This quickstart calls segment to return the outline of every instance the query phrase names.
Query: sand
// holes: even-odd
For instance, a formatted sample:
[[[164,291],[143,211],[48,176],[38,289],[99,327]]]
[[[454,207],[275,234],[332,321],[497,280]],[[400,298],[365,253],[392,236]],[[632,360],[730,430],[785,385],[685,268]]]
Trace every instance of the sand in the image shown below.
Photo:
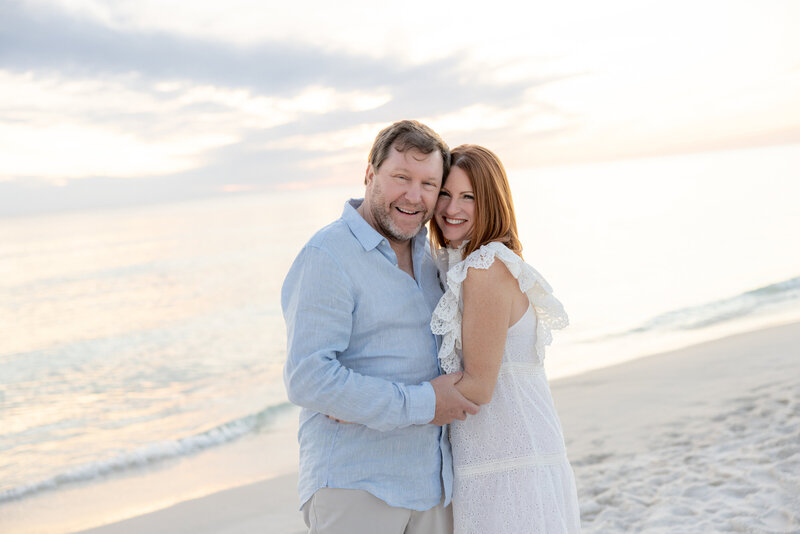
[[[800,323],[737,335],[552,382],[552,387],[578,484],[584,532],[708,533],[713,532],[800,532]],[[305,532],[295,495],[296,474],[228,490],[114,524],[84,531],[88,534],[167,533],[263,533],[290,534]]]
[[[296,494],[297,476],[292,474],[223,491],[204,497],[183,502],[165,509],[104,526],[83,531],[82,534],[166,534],[197,533],[234,534],[267,533],[296,534],[307,532],[299,511],[298,499]]]
[[[567,438],[567,447],[578,481],[584,532],[706,533],[711,532],[800,532],[800,325],[796,324],[739,335],[573,377],[554,384],[553,389]]]

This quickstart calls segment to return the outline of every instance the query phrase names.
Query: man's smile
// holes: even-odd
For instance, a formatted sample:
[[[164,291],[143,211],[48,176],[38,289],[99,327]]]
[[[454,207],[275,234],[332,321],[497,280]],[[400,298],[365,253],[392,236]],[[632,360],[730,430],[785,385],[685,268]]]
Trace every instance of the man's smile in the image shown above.
[[[406,215],[416,215],[422,212],[420,211],[422,210],[414,210],[406,209],[398,207],[395,207],[395,209],[402,213]]]

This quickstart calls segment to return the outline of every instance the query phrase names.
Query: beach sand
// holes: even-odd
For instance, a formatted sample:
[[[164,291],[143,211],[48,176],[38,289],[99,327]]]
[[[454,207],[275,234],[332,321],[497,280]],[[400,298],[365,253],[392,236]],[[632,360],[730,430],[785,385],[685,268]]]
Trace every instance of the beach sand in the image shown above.
[[[584,532],[706,533],[711,532],[800,532],[800,323],[745,333],[667,353],[651,356],[552,382],[552,388],[578,484]],[[168,533],[253,533],[291,534],[305,532],[295,494],[296,474],[247,485],[181,503],[166,509],[83,532],[87,534]]]

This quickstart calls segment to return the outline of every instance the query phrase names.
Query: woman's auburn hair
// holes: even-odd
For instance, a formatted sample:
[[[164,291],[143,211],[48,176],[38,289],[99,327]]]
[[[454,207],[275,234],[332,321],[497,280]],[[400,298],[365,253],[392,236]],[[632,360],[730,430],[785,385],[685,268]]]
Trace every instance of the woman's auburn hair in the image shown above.
[[[502,242],[511,250],[522,257],[522,246],[518,236],[512,196],[505,169],[497,156],[486,148],[471,144],[463,144],[451,150],[451,170],[457,166],[466,173],[470,181],[475,200],[475,209],[472,233],[462,252],[463,259],[482,246],[494,241]],[[434,218],[431,222],[431,242],[435,248],[447,247],[447,242]]]

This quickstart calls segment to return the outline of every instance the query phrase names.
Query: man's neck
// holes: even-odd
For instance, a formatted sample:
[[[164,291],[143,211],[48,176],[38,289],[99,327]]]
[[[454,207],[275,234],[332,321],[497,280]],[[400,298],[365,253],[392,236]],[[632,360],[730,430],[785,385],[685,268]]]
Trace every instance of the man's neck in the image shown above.
[[[397,258],[398,263],[398,267],[415,279],[413,267],[412,240],[410,240],[403,242],[398,242],[391,239],[387,238]]]

